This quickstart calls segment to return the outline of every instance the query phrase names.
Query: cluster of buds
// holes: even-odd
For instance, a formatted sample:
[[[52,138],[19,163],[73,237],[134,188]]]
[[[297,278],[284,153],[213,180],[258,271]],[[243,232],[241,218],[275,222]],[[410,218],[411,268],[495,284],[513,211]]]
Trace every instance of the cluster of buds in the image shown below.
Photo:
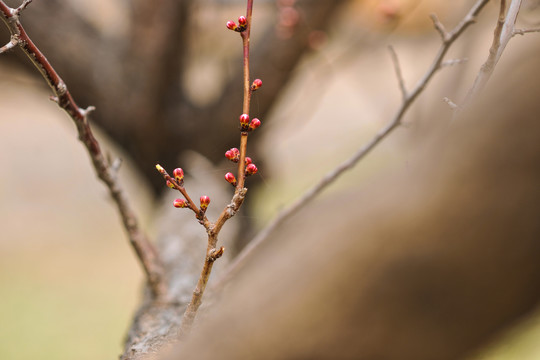
[[[229,30],[232,30],[238,32],[242,32],[246,30],[247,26],[247,20],[245,16],[240,16],[238,19],[238,25],[233,21],[228,21],[226,25]]]
[[[229,160],[236,163],[239,161],[240,155],[240,151],[236,148],[231,148],[231,149],[225,152],[225,157]]]
[[[249,115],[247,114],[243,114],[239,116],[241,131],[244,132],[252,131],[256,129],[261,126],[261,121],[257,118],[255,118],[250,121]]]

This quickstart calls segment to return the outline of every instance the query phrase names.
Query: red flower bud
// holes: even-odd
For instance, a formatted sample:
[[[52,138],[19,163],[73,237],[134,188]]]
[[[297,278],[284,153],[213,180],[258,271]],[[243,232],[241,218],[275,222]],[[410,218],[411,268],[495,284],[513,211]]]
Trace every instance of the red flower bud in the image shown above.
[[[174,168],[173,175],[174,177],[177,182],[181,182],[183,180],[184,176],[184,171],[180,168],[176,168],[175,170]]]
[[[188,204],[186,200],[182,199],[175,199],[173,203],[174,207],[179,208],[184,208],[188,207]]]
[[[242,114],[239,119],[240,119],[240,124],[243,125],[247,126],[249,123],[249,115],[245,114]]]
[[[245,16],[240,16],[238,19],[239,25],[242,26],[246,26],[247,24],[247,20]]]
[[[226,181],[233,185],[235,187],[237,182],[235,177],[232,173],[228,172],[225,176]]]
[[[238,149],[236,148],[231,148],[225,153],[225,157],[231,161],[236,162],[238,162],[240,153]]]
[[[175,189],[175,186],[171,181],[167,180],[166,183],[167,186],[172,189]]]
[[[246,166],[246,175],[253,175],[257,173],[258,171],[258,170],[255,164],[251,163]]]
[[[210,198],[207,196],[201,196],[200,199],[200,206],[201,210],[206,210],[206,209],[210,203]]]
[[[231,30],[236,30],[237,28],[237,26],[235,22],[233,21],[228,21],[226,24],[227,28]]]
[[[252,159],[250,157],[246,157],[245,160],[245,164],[248,165],[252,163]]]
[[[257,128],[261,125],[261,121],[257,118],[254,118],[249,125],[249,127],[251,130],[255,130]]]
[[[251,86],[251,90],[253,91],[259,89],[261,86],[262,88],[262,80],[260,79],[255,79],[252,84]]]

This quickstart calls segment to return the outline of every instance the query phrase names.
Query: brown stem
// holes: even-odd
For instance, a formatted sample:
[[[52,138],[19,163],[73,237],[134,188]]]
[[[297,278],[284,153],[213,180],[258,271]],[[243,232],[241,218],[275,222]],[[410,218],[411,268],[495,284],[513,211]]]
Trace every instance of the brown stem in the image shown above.
[[[244,187],[245,183],[245,160],[247,149],[247,144],[248,132],[241,132],[240,143],[240,156],[238,168],[237,184],[233,198],[230,204],[227,205],[218,218],[216,223],[207,228],[208,236],[208,243],[206,256],[202,271],[190,302],[187,307],[182,320],[181,333],[186,335],[190,331],[196,316],[199,308],[202,303],[202,298],[208,282],[214,262],[222,255],[225,249],[224,246],[217,250],[218,235],[226,221],[235,215],[243,203],[247,189]],[[253,0],[247,0],[247,10],[246,15],[247,23],[247,27],[241,34],[243,45],[243,64],[244,74],[243,78],[244,84],[243,113],[249,115],[251,92],[249,70],[249,50],[251,23],[253,4]]]
[[[11,33],[11,43],[16,43],[28,57],[34,65],[40,72],[54,93],[53,99],[71,118],[75,124],[81,141],[85,146],[90,156],[93,165],[99,179],[107,186],[120,214],[124,227],[127,231],[130,242],[146,274],[149,285],[155,298],[164,299],[167,295],[167,288],[165,282],[163,265],[155,249],[138,225],[138,221],[121,186],[118,184],[116,171],[111,165],[102,151],[98,142],[94,136],[88,121],[88,115],[94,108],[81,109],[74,100],[66,85],[44,55],[35,45],[25,31],[19,20],[19,14],[32,0],[26,0],[18,9],[12,9],[0,0],[0,16]]]

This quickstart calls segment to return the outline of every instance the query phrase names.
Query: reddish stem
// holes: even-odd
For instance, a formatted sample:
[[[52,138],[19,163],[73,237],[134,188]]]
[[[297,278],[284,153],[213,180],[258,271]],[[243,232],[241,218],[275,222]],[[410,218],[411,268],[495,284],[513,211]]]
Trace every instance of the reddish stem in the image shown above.
[[[243,62],[244,82],[243,113],[249,115],[251,98],[252,90],[251,92],[250,73],[249,65],[250,53],[250,38],[252,18],[253,0],[247,0],[247,12],[246,10],[247,25],[246,30],[241,33],[243,48]],[[244,188],[245,182],[245,159],[247,151],[247,143],[248,133],[242,131],[240,141],[240,157],[238,167],[238,175],[237,177],[238,181],[236,189],[236,193],[238,193]]]

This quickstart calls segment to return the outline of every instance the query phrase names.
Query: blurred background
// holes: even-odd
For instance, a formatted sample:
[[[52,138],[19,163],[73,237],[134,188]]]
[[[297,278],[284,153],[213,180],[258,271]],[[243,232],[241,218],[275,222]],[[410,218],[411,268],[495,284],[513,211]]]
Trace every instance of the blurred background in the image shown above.
[[[119,356],[123,340],[141,296],[142,274],[104,187],[98,182],[69,118],[48,99],[50,92],[39,75],[18,51],[0,56],[0,359],[105,359]],[[32,3],[21,17],[28,33],[67,82],[80,106],[95,105],[94,128],[107,151],[123,160],[121,179],[150,236],[156,234],[154,214],[165,188],[153,165],[158,162],[171,169],[178,166],[178,157],[187,150],[195,150],[213,162],[214,168],[206,175],[220,178],[232,167],[223,160],[223,152],[237,144],[237,120],[241,107],[241,44],[237,35],[226,30],[224,23],[244,13],[245,1],[227,0],[183,1],[119,1],[52,0]],[[393,45],[399,57],[406,85],[411,89],[429,66],[441,42],[428,16],[434,11],[449,30],[462,18],[474,1],[408,0],[325,1],[255,0],[252,46],[253,78],[260,77],[264,84],[252,99],[252,115],[260,118],[264,125],[250,137],[249,152],[259,166],[260,176],[252,181],[249,202],[236,221],[252,233],[371,137],[390,119],[402,100],[387,46]],[[405,118],[405,126],[395,132],[363,162],[324,193],[361,186],[379,172],[407,166],[408,156],[429,126],[444,126],[452,111],[442,99],[448,97],[459,104],[488,52],[499,5],[493,0],[446,58],[467,59],[466,63],[443,69]],[[535,315],[496,341],[493,346],[477,355],[474,360],[540,359],[540,315]],[[506,77],[525,50],[540,49],[537,33],[513,39],[493,76]],[[519,21],[522,27],[535,27],[540,21],[538,1],[525,2]],[[247,238],[227,245],[239,250]],[[2,41],[10,39],[2,27]],[[6,3],[17,7],[18,0]]]

